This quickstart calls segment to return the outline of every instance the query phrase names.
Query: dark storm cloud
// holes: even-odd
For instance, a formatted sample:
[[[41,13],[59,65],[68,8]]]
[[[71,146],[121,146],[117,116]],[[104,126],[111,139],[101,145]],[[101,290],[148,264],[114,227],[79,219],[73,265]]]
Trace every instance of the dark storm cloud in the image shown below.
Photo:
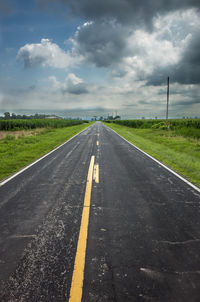
[[[159,14],[164,14],[173,11],[182,9],[193,8],[199,8],[200,4],[199,0],[154,0],[150,1],[144,0],[92,0],[38,0],[39,3],[46,6],[55,6],[55,3],[60,3],[66,6],[71,9],[72,13],[76,16],[85,18],[93,21],[114,19],[118,22],[122,24],[133,24],[141,26],[141,24],[145,24],[149,27],[152,23],[152,18]]]
[[[123,55],[126,51],[126,42],[127,30],[120,25],[113,21],[105,22],[107,21],[101,23],[97,23],[93,22],[83,26],[78,30],[74,38],[76,44],[76,48],[78,52],[82,55],[90,62],[95,63],[96,66],[101,67],[107,67],[119,61]]]
[[[118,63],[128,55],[127,40],[129,34],[133,28],[144,27],[148,30],[153,30],[152,25],[153,17],[173,11],[190,8],[199,8],[200,1],[177,0],[169,1],[160,0],[156,1],[137,0],[105,0],[99,1],[95,0],[91,1],[87,0],[63,0],[62,2],[70,6],[74,13],[93,21],[90,25],[80,28],[75,37],[79,53],[85,57],[87,61],[94,63],[97,67],[108,67]],[[176,82],[185,84],[190,83],[199,83],[200,79],[200,71],[199,67],[200,59],[200,35],[196,35],[188,46],[179,64],[170,66],[170,68],[164,68],[157,67],[157,70],[152,74],[148,80],[148,84],[159,85],[166,81],[168,74]],[[133,52],[141,53],[145,50],[141,49],[137,50],[133,48]],[[142,73],[137,75],[142,81]]]
[[[190,100],[182,101],[175,102],[173,105],[173,103],[170,105],[175,106],[184,106],[196,104],[200,104],[200,99],[198,98],[193,98],[193,99],[191,98]]]
[[[166,78],[170,75],[170,81],[172,82],[176,82],[182,84],[199,84],[200,82],[200,50],[199,52],[200,46],[200,34],[196,33],[193,37],[183,53],[182,57],[179,63],[175,65],[169,67],[163,68],[157,68],[154,72],[154,73],[150,75],[148,80],[147,85],[161,85],[166,82]]]
[[[142,100],[138,102],[140,103],[138,104],[147,105],[151,105],[151,102],[149,101]]]
[[[84,83],[80,83],[75,85],[70,85],[66,88],[68,89],[63,90],[64,95],[66,93],[68,93],[76,95],[87,94],[89,92],[85,84]]]
[[[199,0],[153,0],[151,1],[143,0],[75,0],[37,0],[41,5],[47,7],[63,5],[63,11],[65,7],[67,11],[71,10],[75,16],[82,18],[86,21],[94,21],[89,26],[81,27],[78,32],[75,38],[78,50],[87,60],[92,62],[101,67],[102,66],[107,67],[120,60],[126,54],[126,40],[130,33],[134,29],[143,27],[147,30],[153,30],[152,22],[154,17],[178,10],[190,8],[199,8],[200,4]]]
[[[117,64],[122,62],[123,58],[128,56],[130,50],[127,46],[127,41],[130,34],[137,29],[143,29],[152,33],[155,29],[153,25],[154,18],[160,16],[176,11],[181,11],[192,8],[199,10],[200,4],[200,0],[154,0],[150,1],[144,0],[39,0],[37,1],[47,7],[53,6],[59,3],[67,12],[71,11],[74,16],[88,22],[91,21],[87,26],[80,27],[73,39],[77,53],[83,56],[87,62],[91,62],[99,67],[113,67],[117,68]],[[138,80],[147,80],[147,85],[159,85],[165,83],[168,75],[172,81],[185,84],[192,83],[196,84],[200,82],[200,71],[199,67],[200,59],[199,51],[200,47],[200,35],[196,34],[194,38],[189,43],[179,63],[172,65],[171,63],[170,68],[158,66],[154,69],[153,73],[146,78],[146,74],[141,71],[137,71]],[[168,40],[174,39],[173,35],[176,28],[174,31],[162,33],[159,39]],[[131,56],[142,54],[145,50],[141,47],[137,50],[133,47]],[[176,30],[184,36],[184,31],[182,34],[180,27]],[[27,57],[27,65],[30,63]]]
[[[189,46],[190,47],[187,47],[184,53],[184,57],[183,60],[187,61],[187,63],[192,65],[193,67],[197,66],[198,67],[200,63],[200,37],[199,28],[197,33],[196,31],[196,34],[194,34]]]

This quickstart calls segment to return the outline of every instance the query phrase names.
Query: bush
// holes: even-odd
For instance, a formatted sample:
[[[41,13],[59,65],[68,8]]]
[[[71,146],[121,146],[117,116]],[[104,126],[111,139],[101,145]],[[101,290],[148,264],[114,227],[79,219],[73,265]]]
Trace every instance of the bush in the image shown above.
[[[162,122],[152,125],[151,129],[152,127],[152,129],[167,130],[168,128],[165,122]]]

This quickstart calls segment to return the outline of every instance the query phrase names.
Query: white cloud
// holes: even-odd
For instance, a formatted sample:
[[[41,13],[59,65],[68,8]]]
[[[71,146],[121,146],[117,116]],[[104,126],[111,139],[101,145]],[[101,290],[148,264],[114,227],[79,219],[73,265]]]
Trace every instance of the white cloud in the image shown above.
[[[149,33],[142,30],[137,30],[129,37],[128,42],[128,46],[130,50],[132,49],[132,55],[128,56],[123,59],[123,65],[126,70],[130,72],[130,69],[134,70],[138,78],[143,77],[152,73],[157,66],[161,67],[176,64],[180,60],[182,51],[182,47],[174,46],[172,42],[167,40],[159,40],[156,33]]]
[[[50,87],[54,89],[52,90],[62,89],[63,87],[63,83],[59,82],[55,76],[49,76],[48,79],[49,83],[50,81],[51,86]]]
[[[199,86],[180,85],[175,75],[175,68],[180,66],[185,57],[187,61],[197,57],[199,47],[194,47],[194,42],[200,23],[199,14],[194,10],[188,10],[184,12],[176,11],[169,14],[161,15],[157,14],[153,20],[151,28],[143,27],[133,27],[128,24],[120,24],[115,20],[100,19],[86,22],[79,26],[73,36],[66,41],[66,48],[71,43],[72,50],[67,52],[61,49],[58,45],[47,39],[42,39],[39,44],[27,44],[19,50],[18,57],[24,61],[25,66],[30,67],[35,65],[50,66],[58,68],[67,68],[81,62],[85,64],[79,66],[81,74],[85,73],[86,78],[93,83],[89,84],[73,73],[69,73],[64,79],[60,80],[54,76],[49,77],[45,87],[34,91],[29,91],[24,99],[47,108],[87,108],[102,107],[108,110],[112,108],[133,116],[147,116],[164,115],[166,99],[166,74],[170,76],[170,81],[177,81],[176,85],[170,82],[170,108],[173,108],[175,117],[177,108],[184,107],[200,112],[197,108],[199,91]],[[157,74],[161,77],[161,81],[156,84],[148,79]],[[185,55],[187,49],[194,49],[193,57],[189,52]],[[188,76],[187,72],[181,72],[184,77]],[[168,72],[174,73],[172,78]],[[195,63],[198,69],[199,64]],[[93,84],[96,79],[97,83]]]
[[[200,21],[197,12],[194,10],[190,10],[183,12],[174,12],[165,16],[160,17],[159,14],[154,20],[154,31],[145,31],[145,29],[132,30],[126,38],[126,50],[122,54],[121,60],[110,69],[110,75],[116,78],[122,79],[124,77],[126,81],[125,88],[130,80],[133,86],[133,81],[137,80],[148,80],[154,74],[158,73],[162,81],[165,82],[166,74],[162,73],[163,70],[171,71],[178,66],[180,62],[190,60],[190,57],[185,58],[185,53],[186,49],[190,48],[191,43],[194,39],[196,31],[196,28],[200,26]],[[174,75],[174,81],[176,80]]]
[[[24,61],[24,66],[27,67],[32,67],[36,65],[40,65],[44,66],[48,65],[55,68],[67,68],[81,62],[81,58],[80,56],[76,56],[73,52],[66,52],[60,48],[57,44],[53,43],[48,39],[43,39],[42,38],[41,43],[33,44],[27,44],[19,49],[18,53],[17,58]]]
[[[64,81],[64,82],[59,82],[55,76],[51,76],[47,79],[54,85],[52,86],[53,90],[56,90],[62,92],[62,94],[66,94],[67,93],[77,95],[85,94],[88,93],[88,89],[87,86],[82,79],[78,77],[75,74],[71,73],[70,72]]]
[[[136,29],[129,26],[123,26],[115,21],[117,20],[101,21],[102,22],[89,21],[78,27],[74,36],[70,40],[74,48],[75,53],[79,53],[84,59],[85,63],[91,63],[98,67],[105,67],[115,77],[122,77],[128,73],[137,80],[148,80],[150,75],[158,71],[175,66],[180,62],[184,55],[184,51],[189,47],[196,30],[200,25],[199,16],[197,11],[193,9],[189,9],[184,11],[176,11],[162,16],[158,14],[153,20],[152,25],[152,30],[148,30],[144,27],[140,29]]]
[[[71,73],[69,75],[68,73],[67,79],[68,83],[73,85],[77,85],[84,82],[83,81],[83,80],[75,75],[76,74]]]

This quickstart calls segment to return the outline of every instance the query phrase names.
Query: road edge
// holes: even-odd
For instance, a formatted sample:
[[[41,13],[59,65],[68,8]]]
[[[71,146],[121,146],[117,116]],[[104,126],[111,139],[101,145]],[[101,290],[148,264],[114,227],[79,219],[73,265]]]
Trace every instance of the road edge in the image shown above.
[[[92,126],[93,124],[89,126],[80,132],[73,136],[69,139],[54,149],[47,153],[30,164],[26,166],[17,172],[15,173],[11,176],[2,181],[0,181],[0,187],[1,187],[14,178],[28,169],[32,166],[40,161],[60,148],[66,144],[80,134]]]
[[[112,131],[119,136],[129,144],[150,158],[154,161],[158,163],[158,164],[166,169],[183,181],[193,188],[194,189],[200,193],[200,188],[193,184],[182,176],[164,164],[158,160],[141,149],[126,139],[108,126],[104,124],[104,126],[111,130]]]

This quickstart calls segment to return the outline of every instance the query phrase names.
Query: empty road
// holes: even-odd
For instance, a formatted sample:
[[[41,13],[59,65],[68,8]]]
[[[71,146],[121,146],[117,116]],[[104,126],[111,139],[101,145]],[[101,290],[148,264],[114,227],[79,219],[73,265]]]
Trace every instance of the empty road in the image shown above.
[[[185,182],[127,142],[103,124],[97,122],[59,148],[9,181],[0,185],[0,301],[54,302],[97,302],[113,301],[118,302],[152,301],[167,302],[200,302],[200,192]]]

